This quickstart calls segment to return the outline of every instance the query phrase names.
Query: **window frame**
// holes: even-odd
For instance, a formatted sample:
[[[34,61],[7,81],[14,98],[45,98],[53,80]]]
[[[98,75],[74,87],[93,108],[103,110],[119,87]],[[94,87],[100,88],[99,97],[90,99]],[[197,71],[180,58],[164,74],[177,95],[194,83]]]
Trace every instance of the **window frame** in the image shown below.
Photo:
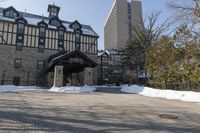
[[[23,43],[19,42],[17,42],[16,47],[16,51],[23,51]]]
[[[45,37],[46,35],[46,28],[44,26],[40,26],[39,29],[39,36],[41,37]],[[43,30],[43,31],[42,32],[42,30]]]
[[[40,70],[44,68],[44,60],[38,60],[37,63],[37,69]],[[40,64],[41,63],[43,64]]]
[[[18,69],[22,68],[22,59],[15,59],[14,62],[14,68]],[[18,61],[20,62],[17,62]]]
[[[24,34],[25,26],[25,24],[23,23],[18,23],[17,26],[17,33],[20,34]],[[22,26],[22,27],[21,28],[21,26]]]
[[[62,30],[59,30],[58,33],[58,39],[60,40],[64,40],[64,33],[66,33]],[[63,34],[60,34],[61,33]]]

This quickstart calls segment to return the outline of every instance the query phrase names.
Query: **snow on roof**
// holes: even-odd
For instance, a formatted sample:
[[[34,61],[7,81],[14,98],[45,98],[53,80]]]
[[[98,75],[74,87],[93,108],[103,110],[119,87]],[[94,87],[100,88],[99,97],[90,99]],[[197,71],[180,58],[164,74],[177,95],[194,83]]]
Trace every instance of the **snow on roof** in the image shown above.
[[[49,25],[48,22],[49,24],[49,18],[47,17],[45,17],[33,14],[22,12],[19,13],[28,21],[28,24],[33,25],[37,26],[35,25],[39,24],[37,23],[43,20],[43,18],[46,23],[47,23],[49,28],[56,29],[58,28],[55,26]],[[82,28],[83,34],[87,35],[96,36],[94,37],[99,37],[97,33],[88,25],[82,25]],[[14,22],[16,20],[14,19],[3,16],[3,8],[0,8],[0,20],[9,21]],[[62,24],[66,27],[66,31],[73,32],[73,28],[72,30],[69,26],[72,22],[65,21],[61,20]]]
[[[98,56],[101,56],[106,53],[108,55],[110,55],[110,53],[107,49],[106,51],[102,51],[98,53]]]

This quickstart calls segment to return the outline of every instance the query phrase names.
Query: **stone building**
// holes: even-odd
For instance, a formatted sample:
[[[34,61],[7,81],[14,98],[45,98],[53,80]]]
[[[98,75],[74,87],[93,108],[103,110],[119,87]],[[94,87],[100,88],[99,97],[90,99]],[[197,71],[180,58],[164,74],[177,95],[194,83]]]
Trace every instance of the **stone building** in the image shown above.
[[[128,69],[130,69],[131,70],[126,70],[129,68],[125,68],[124,63],[123,65],[124,52],[122,52],[123,49],[126,44],[128,39],[132,36],[134,36],[134,27],[138,26],[142,19],[142,4],[141,0],[115,0],[106,20],[104,27],[104,39],[105,51],[103,51],[104,54],[106,50],[110,52],[108,63],[109,68],[108,73],[108,78],[107,82],[110,83],[120,84],[123,83],[127,83],[129,79],[130,71],[133,76],[133,70],[135,73],[134,67]],[[105,84],[105,79],[104,81],[102,76],[101,78],[102,80]],[[102,58],[104,57],[98,57],[98,59]],[[105,57],[105,54],[101,55]],[[136,72],[135,75],[139,75]],[[100,75],[99,78],[100,80]]]
[[[97,33],[89,26],[81,24],[78,21],[70,22],[59,19],[59,15],[60,7],[53,4],[48,6],[49,17],[46,17],[18,11],[14,7],[0,8],[0,84],[29,85],[33,85],[52,86],[56,84],[57,86],[68,85],[82,85],[86,84],[91,85],[97,83],[97,59],[98,37]]]
[[[111,49],[113,50],[108,50],[102,51],[104,50],[98,51],[98,65],[99,63],[98,70],[98,83],[101,84],[112,84],[119,85],[123,83],[126,83],[126,79],[125,79],[123,62],[122,61],[123,55],[120,51],[116,49]]]
[[[136,66],[133,65],[131,68],[127,68],[123,63],[124,63],[123,60],[126,56],[122,51],[116,49],[112,49],[110,50],[99,50],[98,53],[98,84],[102,85],[109,84],[116,84],[114,85],[126,84],[130,82],[130,76],[131,78],[135,77],[132,82],[139,84],[145,84],[146,81],[145,72],[143,69],[138,69],[136,72]]]
[[[130,1],[124,0],[115,0],[115,1],[107,18],[104,27],[104,37],[105,49],[118,49],[123,48],[127,41],[130,36],[134,35],[134,31],[133,28],[135,25],[136,27],[138,23],[141,22],[142,14],[142,4],[141,0],[128,0]]]

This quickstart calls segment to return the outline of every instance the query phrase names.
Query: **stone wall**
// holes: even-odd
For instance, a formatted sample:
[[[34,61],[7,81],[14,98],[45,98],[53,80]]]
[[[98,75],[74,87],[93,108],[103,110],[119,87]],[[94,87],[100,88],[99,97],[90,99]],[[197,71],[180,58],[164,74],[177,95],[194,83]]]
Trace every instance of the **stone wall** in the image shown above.
[[[41,76],[37,74],[42,70],[38,70],[37,68],[37,64],[38,60],[43,60],[45,61],[51,55],[56,53],[58,51],[54,50],[45,50],[45,52],[43,53],[39,53],[37,48],[33,48],[23,47],[23,51],[16,51],[16,47],[14,46],[4,45],[0,45],[0,82],[2,79],[3,72],[5,72],[5,76],[4,81],[5,79],[5,84],[11,84],[13,80],[13,77],[17,76],[18,78],[19,76],[22,84],[20,85],[24,85],[28,84],[26,83],[29,73],[29,78],[30,84],[37,81],[39,77]],[[22,61],[22,67],[18,69],[14,67],[14,63],[15,59],[21,59]]]
[[[37,67],[38,60],[42,60],[46,61],[49,57],[50,56],[58,52],[57,50],[44,50],[44,53],[39,53],[37,48],[35,48],[23,47],[23,51],[16,51],[16,47],[14,46],[12,46],[0,44],[0,85],[3,77],[3,73],[5,72],[4,80],[4,84],[11,85],[9,84],[13,84],[13,77],[19,77],[21,82],[20,85],[36,85],[37,81],[41,79],[41,80],[47,84],[44,85],[52,85],[53,79],[53,75],[52,73],[47,75],[42,74],[41,76],[40,71],[42,70],[38,70]],[[22,67],[18,69],[14,67],[14,63],[15,59],[21,59],[22,61]],[[96,55],[86,55],[96,62],[97,59]],[[98,78],[94,76],[93,80],[95,81],[94,83],[96,84],[97,79]],[[96,68],[92,71],[94,71],[94,75],[97,75],[95,74],[96,72]],[[44,77],[49,80],[44,80],[43,81]],[[28,80],[28,76],[29,78],[29,82],[27,82]]]

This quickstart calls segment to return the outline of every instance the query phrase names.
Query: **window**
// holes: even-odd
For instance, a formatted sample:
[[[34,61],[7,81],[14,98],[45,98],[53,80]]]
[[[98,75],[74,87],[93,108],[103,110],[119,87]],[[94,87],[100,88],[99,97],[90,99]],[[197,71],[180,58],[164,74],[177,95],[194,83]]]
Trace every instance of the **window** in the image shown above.
[[[22,51],[23,49],[23,44],[21,43],[17,43],[16,47],[16,51]]]
[[[45,37],[45,28],[44,27],[40,27],[39,32],[39,36],[41,37]]]
[[[37,64],[37,68],[39,69],[43,69],[44,67],[44,61],[39,60]]]
[[[80,49],[80,33],[76,33],[75,36],[76,49]]]
[[[18,40],[22,40],[22,36],[18,36]]]
[[[56,8],[52,8],[51,11],[51,15],[56,16],[57,16],[57,9]]]
[[[22,67],[22,60],[20,59],[16,59],[14,63],[14,67],[18,69]]]
[[[64,31],[59,31],[58,34],[58,39],[62,39],[63,41],[64,35]]]
[[[40,43],[44,43],[44,39],[40,39]]]
[[[24,32],[24,24],[20,23],[18,25],[18,29],[17,30],[19,34],[23,34]]]
[[[79,43],[80,41],[80,33],[76,33],[75,37],[75,41]]]
[[[65,50],[64,49],[63,43],[64,42],[60,41],[58,46],[58,50],[61,51]]]
[[[15,18],[17,16],[15,12],[13,10],[9,10],[11,11],[6,12],[6,16],[10,18]]]
[[[63,51],[64,50],[63,46],[59,46],[58,49],[59,51]]]

